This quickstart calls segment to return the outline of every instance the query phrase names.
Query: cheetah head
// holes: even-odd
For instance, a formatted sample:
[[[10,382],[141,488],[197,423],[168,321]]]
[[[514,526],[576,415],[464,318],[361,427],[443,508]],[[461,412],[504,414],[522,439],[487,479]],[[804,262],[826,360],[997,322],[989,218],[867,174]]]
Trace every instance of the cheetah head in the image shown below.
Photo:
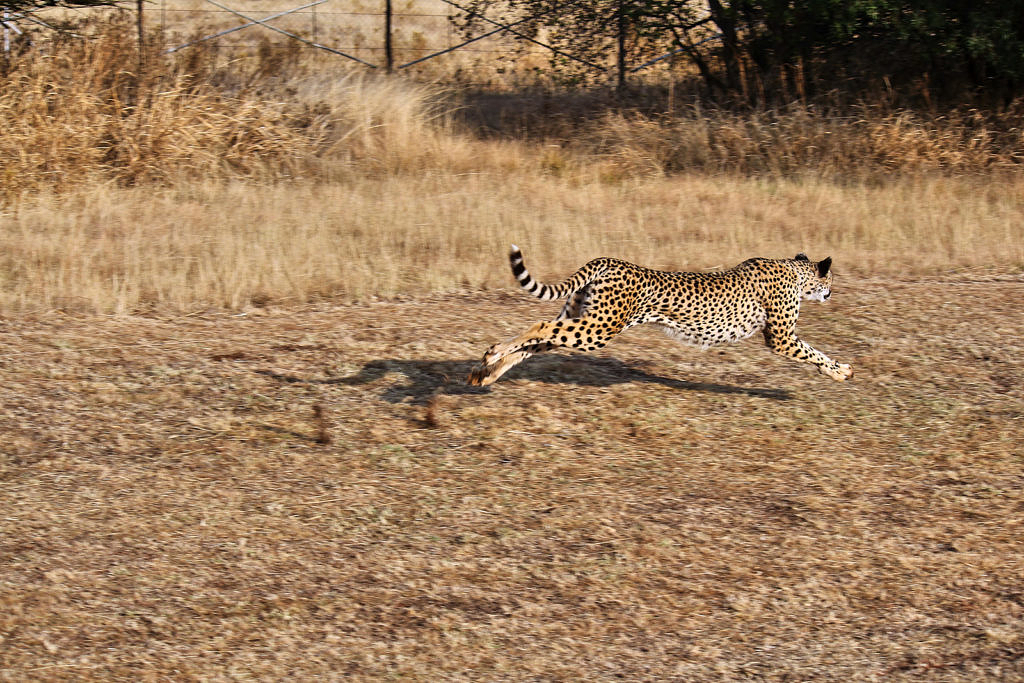
[[[831,269],[832,258],[828,257],[818,262],[811,262],[806,255],[801,253],[797,255],[794,259],[798,266],[802,266],[801,289],[801,299],[825,302],[830,299],[833,276]]]

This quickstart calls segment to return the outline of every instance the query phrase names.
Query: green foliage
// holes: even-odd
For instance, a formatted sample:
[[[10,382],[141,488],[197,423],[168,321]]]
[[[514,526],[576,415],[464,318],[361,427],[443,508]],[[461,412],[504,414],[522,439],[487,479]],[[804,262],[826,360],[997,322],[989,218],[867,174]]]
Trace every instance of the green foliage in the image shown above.
[[[1010,99],[1024,88],[1024,0],[778,0],[599,0],[595,2],[556,2],[549,0],[477,0],[468,6],[474,13],[460,25],[468,34],[485,25],[482,16],[515,24],[522,36],[543,41],[572,57],[561,56],[556,70],[607,79],[616,72],[621,80],[633,66],[674,49],[697,68],[709,92],[718,97],[762,102],[801,98],[823,91],[841,90],[855,95],[884,87],[888,92],[933,99]]]

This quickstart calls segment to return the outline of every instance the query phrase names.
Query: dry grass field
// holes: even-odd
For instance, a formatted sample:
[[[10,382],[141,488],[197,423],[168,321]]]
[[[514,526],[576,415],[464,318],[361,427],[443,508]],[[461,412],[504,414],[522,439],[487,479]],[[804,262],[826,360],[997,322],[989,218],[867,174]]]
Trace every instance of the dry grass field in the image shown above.
[[[505,256],[511,241],[522,245],[531,268],[549,281],[567,276],[591,257],[614,256],[661,268],[695,270],[729,267],[752,255],[791,257],[799,250],[818,258],[834,255],[839,273],[908,277],[948,272],[1019,273],[1024,269],[1024,181],[953,178],[846,187],[823,181],[767,180],[698,176],[601,181],[600,168],[576,171],[568,179],[532,172],[526,153],[498,146],[501,161],[520,162],[503,173],[493,167],[463,174],[441,171],[359,178],[333,183],[246,184],[190,183],[164,189],[92,187],[90,191],[36,198],[0,216],[0,315],[25,315],[57,309],[72,313],[191,313],[211,308],[241,311],[253,305],[295,305],[317,300],[365,301],[375,297],[507,287],[511,279]]]
[[[543,255],[543,266],[564,274],[592,256],[614,255],[657,267],[696,269],[730,265],[753,254],[832,253],[847,272],[909,276],[969,269],[1010,274],[1024,269],[1024,184],[1018,172],[1022,143],[1017,104],[1000,113],[955,112],[934,116],[864,107],[857,116],[841,116],[807,108],[741,114],[677,105],[674,115],[642,115],[613,98],[543,95],[492,98],[349,71],[325,70],[319,61],[256,55],[224,66],[215,51],[199,49],[162,57],[154,54],[140,74],[129,23],[96,21],[83,26],[95,35],[91,40],[57,39],[10,62],[0,96],[0,155],[7,159],[0,183],[0,315],[20,315],[58,309],[74,313],[188,312],[323,300],[361,301],[373,297],[505,286],[505,269],[490,260],[514,240]]]
[[[768,352],[754,340],[701,353],[642,329],[628,332],[598,354],[537,356],[488,390],[470,389],[461,380],[486,345],[557,309],[511,290],[344,305],[326,303],[174,317],[95,317],[52,313],[0,323],[0,429],[4,434],[0,473],[0,680],[633,680],[1024,681],[1024,476],[1021,435],[1024,417],[1024,282],[1016,276],[866,277],[840,276],[831,305],[805,305],[801,335],[857,370],[853,381],[840,385]]]
[[[327,680],[378,681],[1024,681],[1024,255],[1019,102],[1002,112],[826,111],[809,106],[758,112],[628,106],[606,94],[472,93],[322,69],[323,61],[269,49],[226,64],[215,50],[152,55],[140,73],[129,23],[86,23],[94,39],[56,39],[3,63],[0,217],[0,681]],[[854,380],[840,385],[767,351],[757,339],[701,353],[643,329],[629,331],[597,354],[534,357],[485,391],[462,380],[486,347],[559,310],[513,290],[505,253],[514,240],[538,280],[559,280],[592,256],[615,256],[662,268],[712,271],[753,256],[835,258],[836,293],[829,305],[805,304],[799,331],[813,345],[855,368]]]

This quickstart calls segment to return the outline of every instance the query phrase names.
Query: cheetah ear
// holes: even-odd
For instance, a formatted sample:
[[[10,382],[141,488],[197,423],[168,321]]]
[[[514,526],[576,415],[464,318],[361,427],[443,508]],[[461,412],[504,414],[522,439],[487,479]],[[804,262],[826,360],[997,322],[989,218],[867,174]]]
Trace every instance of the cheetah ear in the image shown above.
[[[819,277],[824,278],[828,273],[831,267],[832,259],[831,257],[827,257],[827,258],[817,263]]]
[[[809,259],[807,255],[803,253],[799,253],[795,256],[794,260],[799,261],[809,261]]]

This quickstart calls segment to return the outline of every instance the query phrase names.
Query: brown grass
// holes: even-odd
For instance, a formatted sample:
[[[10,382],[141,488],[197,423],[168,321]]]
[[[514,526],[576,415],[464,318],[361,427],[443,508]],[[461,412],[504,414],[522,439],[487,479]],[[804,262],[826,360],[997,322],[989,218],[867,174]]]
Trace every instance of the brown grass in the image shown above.
[[[0,216],[0,310],[7,316],[50,309],[105,313],[245,307],[337,297],[343,300],[502,286],[508,281],[503,254],[512,240],[524,246],[539,275],[548,279],[566,275],[592,256],[614,255],[656,267],[695,269],[729,266],[751,255],[832,254],[846,271],[907,275],[966,268],[1016,272],[1024,266],[1024,248],[1018,238],[1024,212],[1017,162],[1020,131],[979,113],[941,120],[867,111],[857,120],[818,115],[807,109],[743,116],[694,108],[667,119],[608,114],[591,124],[551,129],[572,133],[570,140],[476,138],[441,88],[352,72],[326,72],[300,51],[272,51],[224,66],[214,50],[194,49],[163,58],[152,53],[146,71],[139,75],[128,24],[110,21],[84,25],[92,40],[61,38],[12,62],[0,103],[5,122],[0,149],[10,161],[5,167],[7,208]]]
[[[754,255],[791,257],[800,250],[819,258],[832,254],[840,271],[901,277],[967,268],[1014,274],[1024,268],[1024,246],[1018,238],[1024,215],[1019,181],[941,178],[875,187],[693,176],[607,181],[577,171],[561,178],[531,172],[528,160],[521,169],[460,175],[445,173],[353,178],[347,182],[268,185],[192,183],[166,189],[93,187],[89,191],[40,197],[0,215],[0,314],[15,315],[52,309],[106,313],[196,311],[212,307],[240,310],[272,303],[304,302],[327,297],[348,300],[507,286],[511,280],[506,258],[509,242],[521,245],[534,275],[549,282],[567,276],[591,257],[616,256],[660,268],[696,270],[731,266]]]
[[[40,191],[66,192],[110,182],[120,186],[163,184],[199,179],[243,179],[266,181],[311,177],[324,180],[350,176],[354,168],[366,174],[413,172],[442,164],[458,170],[465,143],[450,134],[451,112],[440,107],[441,95],[437,88],[386,80],[346,67],[312,72],[296,54],[290,59],[276,52],[223,64],[215,50],[201,47],[171,56],[147,55],[147,67],[141,74],[129,24],[119,19],[86,23],[81,28],[91,39],[60,37],[12,62],[0,98],[0,110],[6,125],[0,140],[0,152],[6,156],[2,199],[11,202]]]
[[[924,174],[982,174],[997,171],[1016,171],[1024,160],[1024,130],[1019,126],[1020,112],[1014,109],[995,115],[972,110],[949,112],[941,116],[863,106],[846,115],[825,114],[810,107],[796,105],[786,110],[738,113],[689,107],[669,117],[607,115],[597,125],[584,126],[585,134],[573,137],[568,144],[584,152],[614,159],[637,172],[664,174],[684,171],[777,176],[809,175],[842,180],[881,181],[891,177]]]
[[[739,113],[700,106],[693,95],[668,97],[657,86],[618,96],[541,92],[525,96],[506,93],[488,97],[377,77],[361,67],[350,67],[291,42],[226,61],[216,49],[205,43],[171,55],[161,54],[162,39],[155,33],[141,70],[130,22],[121,15],[83,22],[77,30],[91,38],[56,37],[8,63],[0,110],[6,123],[0,149],[10,161],[5,167],[4,196],[9,202],[25,193],[51,188],[61,192],[105,179],[122,186],[194,178],[275,180],[299,177],[328,180],[357,173],[504,170],[510,145],[482,145],[469,139],[474,132],[516,141],[524,135],[563,148],[556,154],[517,150],[511,155],[536,157],[549,172],[597,164],[625,177],[693,171],[774,177],[823,177],[847,182],[926,174],[956,175],[1011,171],[1021,164],[1020,102],[1000,112],[965,110],[926,114],[869,105],[823,108],[801,104],[774,111]],[[456,101],[473,110],[457,114]]]
[[[14,64],[0,102],[6,180],[0,242],[0,680],[649,680],[1024,681],[1021,421],[1024,417],[1022,181],[1012,173],[1013,142],[981,119],[947,124],[900,114],[843,123],[798,111],[739,119],[719,112],[662,120],[610,116],[595,121],[586,139],[480,140],[462,129],[436,88],[346,74],[329,77],[276,50],[233,72],[201,50],[135,74],[125,29],[114,27],[90,44],[63,42]],[[508,242],[520,243],[538,279],[558,279],[592,256],[615,255],[660,268],[714,269],[753,255],[833,254],[839,276],[832,305],[804,307],[801,335],[857,371],[853,381],[839,386],[750,342],[701,353],[643,331],[630,332],[595,355],[533,358],[487,392],[461,382],[485,347],[558,310],[509,291]]]
[[[755,340],[702,353],[641,330],[627,333],[597,355],[533,358],[485,393],[460,383],[485,346],[558,309],[517,293],[501,292],[352,306],[320,305],[162,319],[47,316],[2,323],[0,407],[0,680],[106,680],[651,680],[1024,681],[1021,421],[1024,417],[1021,283],[1002,278],[866,279],[842,274],[830,305],[807,305],[800,320],[803,337],[857,369],[854,381],[840,385],[768,352]],[[320,444],[317,405],[334,441]]]
[[[282,171],[315,150],[316,132],[295,130],[282,104],[226,95],[173,66],[163,74],[141,75],[126,22],[116,21],[84,26],[96,35],[92,39],[56,38],[52,44],[30,52],[11,65],[0,99],[0,109],[6,124],[0,140],[0,152],[11,162],[5,165],[4,195],[8,200],[41,188],[63,191],[109,179],[125,185],[162,180],[181,175],[222,175],[257,176],[267,169],[261,162],[275,160]]]
[[[1022,191],[1009,130],[982,119],[942,122],[898,113],[844,122],[797,111],[749,117],[695,112],[667,120],[608,115],[569,139],[483,141],[460,129],[437,88],[317,71],[299,55],[259,59],[232,71],[201,50],[135,73],[124,27],[114,27],[91,43],[62,42],[13,64],[0,104],[7,172],[0,235],[0,680],[649,680],[1024,681],[1021,421],[1024,417]],[[838,385],[769,353],[754,341],[701,353],[643,331],[630,332],[595,355],[533,358],[487,392],[461,382],[485,347],[558,310],[511,291],[505,253],[510,240],[521,245],[537,278],[556,280],[592,256],[615,255],[660,268],[715,269],[751,256],[834,255],[839,276],[831,305],[804,307],[801,335],[857,371],[853,382]]]

